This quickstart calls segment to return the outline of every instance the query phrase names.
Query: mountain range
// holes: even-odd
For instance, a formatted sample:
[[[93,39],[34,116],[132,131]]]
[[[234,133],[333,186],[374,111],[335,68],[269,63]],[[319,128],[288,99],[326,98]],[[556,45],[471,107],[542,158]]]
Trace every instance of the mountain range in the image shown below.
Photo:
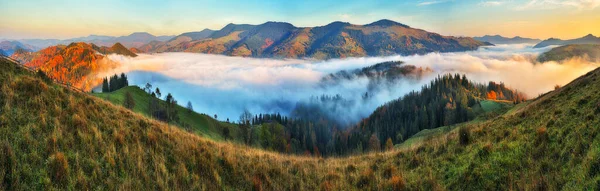
[[[22,42],[14,41],[10,41],[6,40],[0,42],[0,51],[4,52],[5,55],[8,56],[12,55],[14,52],[20,49],[27,51],[37,51],[39,48],[36,47],[31,45],[20,43]]]
[[[567,40],[563,40],[555,38],[550,38],[539,43],[534,46],[534,48],[540,48],[553,45],[558,45],[579,44],[600,44],[600,37],[597,37],[591,34],[589,34],[585,36],[580,38]]]
[[[322,59],[369,56],[378,56],[399,54],[403,55],[422,54],[433,52],[447,52],[476,50],[479,46],[490,45],[468,37],[459,37],[445,36],[410,27],[406,25],[389,20],[381,20],[365,25],[356,25],[344,22],[334,22],[324,26],[312,27],[297,27],[289,23],[281,22],[267,22],[259,25],[239,24],[229,24],[220,30],[214,31],[208,29],[198,32],[184,33],[166,42],[154,41],[139,47],[139,50],[146,52],[189,52],[251,57],[298,58],[309,58]]]
[[[478,37],[472,37],[476,40],[484,42],[488,42],[494,44],[520,44],[527,43],[531,44],[538,43],[542,40],[539,39],[527,38],[516,36],[512,38],[505,37],[498,35],[484,35],[486,36]]]
[[[155,36],[149,33],[145,32],[136,32],[129,35],[116,37],[117,36],[91,35],[85,37],[81,37],[61,40],[57,39],[26,39],[16,40],[22,43],[31,45],[35,47],[43,48],[57,45],[61,44],[66,45],[74,42],[78,42],[93,43],[100,46],[111,46],[118,42],[122,44],[127,47],[137,47],[143,45],[152,41],[167,41],[175,36]]]

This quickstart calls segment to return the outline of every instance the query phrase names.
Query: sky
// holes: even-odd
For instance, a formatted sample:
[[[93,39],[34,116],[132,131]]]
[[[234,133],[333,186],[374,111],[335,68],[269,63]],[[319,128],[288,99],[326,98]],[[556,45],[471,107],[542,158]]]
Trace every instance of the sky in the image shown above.
[[[126,35],[136,32],[148,32],[155,35],[177,35],[184,32],[199,31],[205,28],[218,30],[229,23],[261,24],[267,21],[275,21],[288,22],[300,27],[321,26],[334,21],[342,21],[357,24],[366,24],[382,19],[390,19],[410,26],[445,35],[464,36],[480,36],[488,34],[499,34],[505,36],[520,36],[544,39],[554,37],[566,39],[581,37],[588,34],[600,35],[600,0],[379,0],[375,1],[339,0],[272,0],[268,1],[248,0],[126,0],[0,0],[0,39],[45,38],[55,38],[62,39],[85,36],[92,34],[118,36]]]

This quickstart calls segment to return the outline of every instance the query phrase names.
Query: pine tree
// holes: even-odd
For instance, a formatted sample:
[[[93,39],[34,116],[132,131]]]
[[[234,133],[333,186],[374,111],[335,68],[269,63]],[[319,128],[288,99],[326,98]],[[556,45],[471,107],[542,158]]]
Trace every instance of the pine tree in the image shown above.
[[[109,86],[108,80],[107,78],[103,78],[102,88],[102,92],[106,93],[110,91]]]

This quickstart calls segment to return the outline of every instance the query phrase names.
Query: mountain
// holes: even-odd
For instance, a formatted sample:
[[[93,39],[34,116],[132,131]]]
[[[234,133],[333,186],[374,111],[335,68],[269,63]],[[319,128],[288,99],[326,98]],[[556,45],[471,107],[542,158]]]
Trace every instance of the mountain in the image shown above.
[[[169,40],[170,41],[176,40],[177,38],[184,37],[188,37],[190,41],[193,40],[199,40],[207,38],[215,32],[214,30],[206,29],[203,30],[198,32],[191,32],[183,33]]]
[[[13,53],[19,49],[22,49],[26,51],[33,51],[37,50],[37,48],[33,46],[21,43],[22,42],[14,41],[3,41],[1,42],[0,43],[0,50],[1,50],[8,56],[12,55]]]
[[[136,54],[141,53],[145,53],[143,51],[137,48],[133,47],[129,49],[129,51]]]
[[[560,61],[568,59],[575,57],[581,57],[589,61],[594,62],[600,61],[600,44],[569,44],[571,45],[566,45],[554,48],[547,52],[543,53],[539,55],[537,60],[540,62],[555,61]]]
[[[219,54],[235,56],[262,57],[287,58],[303,58],[307,57],[321,59],[368,56],[424,54],[431,52],[445,52],[474,50],[488,44],[466,37],[457,37],[445,36],[410,27],[390,20],[382,20],[366,25],[357,25],[341,22],[334,22],[324,26],[316,27],[296,27],[288,23],[280,22],[268,22],[258,25],[236,24],[229,24],[220,30],[214,32],[205,39],[193,40],[177,38],[180,42],[171,44],[156,42],[152,42],[140,47],[140,50],[148,52],[189,52]]]
[[[50,82],[6,59],[0,58],[0,81],[9,83],[0,86],[0,153],[0,187],[4,190],[58,190],[71,188],[79,190],[104,189],[161,190],[170,188],[220,190],[463,190],[486,190],[509,187],[518,190],[593,190],[598,188],[600,175],[600,129],[595,126],[598,122],[600,92],[600,69],[595,70],[556,90],[488,117],[466,123],[420,132],[419,136],[384,152],[347,157],[323,158],[279,154],[224,142],[217,142],[189,133],[178,128],[134,113],[122,107]],[[341,137],[338,142],[352,141]],[[255,138],[269,135],[264,132]]]
[[[486,36],[478,37],[473,37],[473,39],[484,42],[488,42],[494,44],[521,44],[525,43],[530,44],[536,44],[542,41],[539,39],[528,38],[524,38],[519,36],[516,36],[512,38],[505,37],[498,35],[484,35]]]
[[[90,44],[79,42],[77,43],[72,43],[67,46],[63,45],[52,46],[41,50],[37,52],[21,52],[13,54],[12,58],[21,62],[26,66],[35,70],[39,69],[45,73],[51,78],[58,81],[87,91],[101,83],[101,77],[96,75],[101,72],[117,66],[117,64],[106,57],[105,54],[120,54],[128,56],[138,56],[128,50],[122,44],[117,43],[111,47],[99,47],[94,44]]]
[[[540,48],[552,45],[560,45],[579,44],[600,44],[600,38],[595,36],[591,34],[589,34],[585,36],[580,38],[567,40],[563,40],[555,38],[551,38],[543,41],[535,45],[534,48]]]
[[[113,46],[109,47],[99,47],[93,44],[91,44],[93,49],[104,55],[111,54],[116,54],[133,57],[137,57],[137,55],[125,47],[120,43],[116,42]]]
[[[129,35],[116,37],[112,36],[96,35],[90,35],[86,37],[81,37],[62,40],[56,39],[22,39],[17,41],[27,44],[30,44],[36,47],[46,47],[53,46],[61,44],[69,44],[75,42],[79,42],[92,43],[101,46],[111,46],[116,43],[120,43],[129,48],[141,46],[148,43],[152,41],[167,41],[175,36],[155,36],[146,32],[136,32]]]

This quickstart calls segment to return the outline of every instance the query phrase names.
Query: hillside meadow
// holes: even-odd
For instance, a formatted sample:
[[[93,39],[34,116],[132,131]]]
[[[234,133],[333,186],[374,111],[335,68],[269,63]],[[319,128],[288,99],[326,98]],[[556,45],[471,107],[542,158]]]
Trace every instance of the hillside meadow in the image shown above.
[[[0,59],[0,169],[0,189],[5,190],[188,190],[444,190],[487,190],[491,189],[542,190],[589,190],[600,189],[600,151],[599,120],[600,70],[593,71],[563,87],[533,100],[517,105],[512,110],[492,116],[488,119],[459,124],[446,133],[434,134],[405,147],[385,152],[338,158],[315,158],[272,153],[224,141],[214,141],[188,132],[178,127],[153,120],[112,103],[90,95],[65,89],[23,69],[5,59]]]

